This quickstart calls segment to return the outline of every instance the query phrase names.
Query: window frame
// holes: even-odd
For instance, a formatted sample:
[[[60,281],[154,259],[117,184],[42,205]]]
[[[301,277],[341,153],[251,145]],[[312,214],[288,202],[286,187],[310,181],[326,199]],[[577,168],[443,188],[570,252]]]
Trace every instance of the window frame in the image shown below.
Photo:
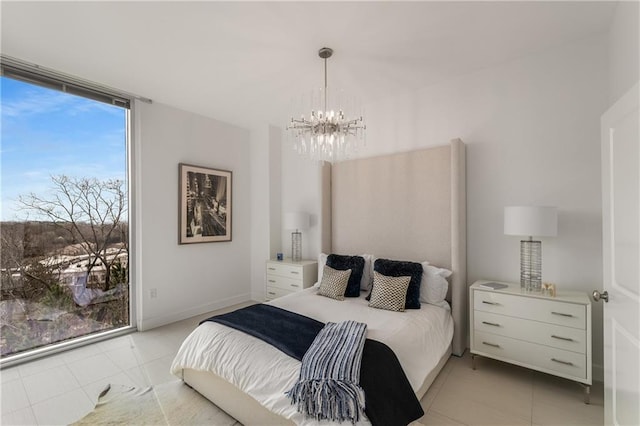
[[[138,283],[137,228],[136,223],[137,177],[139,166],[136,156],[138,143],[135,108],[136,102],[152,103],[150,99],[111,88],[4,55],[0,55],[0,76],[6,77],[70,94],[125,108],[126,154],[126,174],[128,197],[127,216],[129,231],[129,326],[90,334],[32,349],[0,359],[0,370],[51,355],[127,334],[137,331],[138,315],[137,316]]]

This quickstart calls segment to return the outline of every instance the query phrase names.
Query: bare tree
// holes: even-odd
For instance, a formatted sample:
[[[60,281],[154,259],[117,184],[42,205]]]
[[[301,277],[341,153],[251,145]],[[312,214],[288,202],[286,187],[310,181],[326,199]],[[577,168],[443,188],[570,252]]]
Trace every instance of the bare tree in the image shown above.
[[[104,264],[105,274],[103,290],[109,290],[112,267],[120,262],[119,256],[123,253],[128,253],[127,196],[124,182],[120,180],[100,180],[93,178],[77,178],[60,175],[51,177],[53,188],[51,195],[44,196],[31,193],[17,198],[21,209],[34,215],[37,219],[49,221],[64,230],[68,235],[68,240],[77,243],[88,256],[87,272],[90,276],[92,269]],[[110,253],[106,250],[111,247],[116,250]],[[113,244],[117,240],[122,244]]]

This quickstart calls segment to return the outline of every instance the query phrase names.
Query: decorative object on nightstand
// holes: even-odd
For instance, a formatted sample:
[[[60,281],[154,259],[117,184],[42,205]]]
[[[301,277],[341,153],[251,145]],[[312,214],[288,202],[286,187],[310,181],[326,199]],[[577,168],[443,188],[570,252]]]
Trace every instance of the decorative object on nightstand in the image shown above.
[[[535,293],[523,292],[518,284],[504,283],[507,287],[496,290],[489,288],[486,281],[477,281],[470,288],[470,348],[474,370],[477,355],[495,359],[579,382],[584,386],[584,395],[585,403],[589,404],[590,388],[592,383],[591,316],[591,304],[588,295],[581,292],[558,292],[554,298]]]
[[[557,236],[557,207],[539,206],[509,206],[504,209],[504,235],[529,236],[529,240],[521,240],[520,249],[520,279],[521,287],[529,291],[541,292],[542,276],[542,241],[534,241],[533,237]]]
[[[291,213],[286,213],[284,223],[284,228],[287,229],[296,230],[292,234],[292,253],[291,257],[293,261],[298,261],[302,260],[302,234],[300,230],[308,229],[310,220],[309,214],[301,212],[293,212]]]
[[[291,259],[286,259],[282,260],[268,260],[266,263],[266,275],[267,279],[266,292],[266,301],[311,287],[317,280],[317,262],[313,260],[292,261]]]

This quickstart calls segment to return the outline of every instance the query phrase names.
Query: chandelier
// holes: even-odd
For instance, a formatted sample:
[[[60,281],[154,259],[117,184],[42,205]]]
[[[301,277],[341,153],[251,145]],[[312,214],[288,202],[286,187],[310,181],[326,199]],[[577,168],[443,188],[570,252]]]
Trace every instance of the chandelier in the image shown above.
[[[324,60],[324,88],[313,92],[311,96],[303,97],[297,106],[300,113],[300,119],[293,115],[287,129],[295,151],[304,156],[316,160],[334,162],[348,158],[365,144],[365,132],[366,126],[363,121],[362,114],[355,114],[359,109],[354,99],[348,97],[341,91],[329,91],[327,83],[327,59],[332,56],[333,52],[332,48],[322,47],[317,54]],[[350,109],[355,118],[348,118],[346,111]]]

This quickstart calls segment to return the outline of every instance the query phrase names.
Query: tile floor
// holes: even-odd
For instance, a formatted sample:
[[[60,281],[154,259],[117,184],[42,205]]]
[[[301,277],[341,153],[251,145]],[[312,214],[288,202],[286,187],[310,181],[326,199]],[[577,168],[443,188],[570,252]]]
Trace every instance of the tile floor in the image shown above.
[[[201,320],[212,314],[207,314],[144,332],[134,333],[0,371],[1,383],[1,425],[50,425],[67,424],[79,419],[94,408],[98,393],[109,383],[137,386],[154,385],[176,379],[169,372],[170,364],[182,341]],[[462,358],[452,357],[421,401],[426,414],[419,422],[428,425],[603,425],[603,395],[602,384],[596,384],[592,390],[592,405],[582,403],[582,388],[573,382],[487,359],[478,359],[476,371],[472,370],[468,353]],[[238,305],[226,310],[231,310],[246,305]]]

